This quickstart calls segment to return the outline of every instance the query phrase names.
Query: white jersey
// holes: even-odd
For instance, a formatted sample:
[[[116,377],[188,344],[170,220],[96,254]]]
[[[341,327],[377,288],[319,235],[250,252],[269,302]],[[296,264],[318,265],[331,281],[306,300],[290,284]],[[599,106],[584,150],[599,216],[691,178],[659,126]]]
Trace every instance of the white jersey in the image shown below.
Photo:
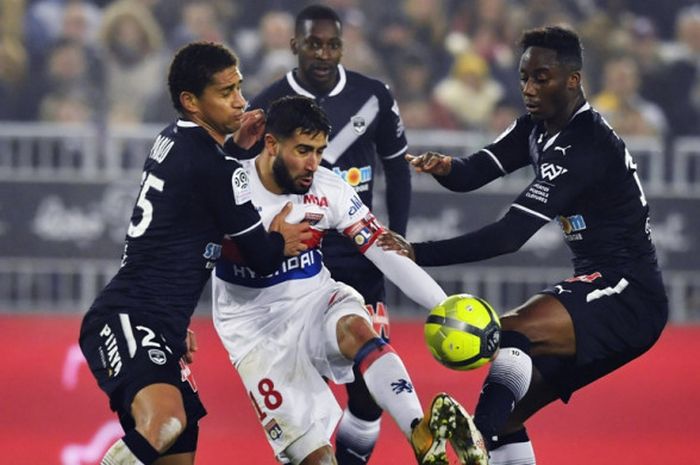
[[[224,245],[223,259],[217,264],[213,282],[215,297],[214,302],[221,302],[224,292],[226,305],[214,305],[214,321],[227,320],[227,337],[236,342],[232,359],[237,360],[248,352],[258,339],[254,333],[271,330],[293,316],[293,303],[333,283],[330,273],[323,264],[320,246],[325,231],[331,229],[350,235],[360,248],[382,229],[352,187],[331,171],[323,167],[318,168],[309,192],[302,195],[293,194],[285,195],[271,193],[263,185],[258,175],[254,159],[241,162],[248,174],[253,201],[266,228],[287,202],[292,202],[293,208],[285,220],[290,223],[309,221],[314,237],[308,244],[309,248],[298,256],[286,259],[276,273],[265,276],[258,275],[244,263],[233,242],[227,241]],[[355,225],[357,230],[345,231]]]

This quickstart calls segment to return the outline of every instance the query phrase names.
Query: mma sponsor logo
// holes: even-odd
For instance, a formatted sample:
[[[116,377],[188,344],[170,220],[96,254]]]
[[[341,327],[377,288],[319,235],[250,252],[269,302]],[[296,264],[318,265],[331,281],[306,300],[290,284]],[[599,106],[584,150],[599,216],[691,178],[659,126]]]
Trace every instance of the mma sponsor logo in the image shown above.
[[[319,198],[319,197],[313,194],[304,194],[303,199],[303,204],[311,204],[316,205],[320,207],[327,208],[329,204],[327,197],[323,196]]]
[[[100,347],[100,354],[103,361],[106,359],[109,366],[108,375],[111,378],[115,377],[120,373],[122,366],[122,359],[118,348],[116,336],[108,324],[106,324],[99,333],[102,338],[104,338],[103,347]]]
[[[541,177],[547,180],[552,181],[564,173],[568,172],[567,169],[555,164],[549,163],[543,163],[540,168]]]

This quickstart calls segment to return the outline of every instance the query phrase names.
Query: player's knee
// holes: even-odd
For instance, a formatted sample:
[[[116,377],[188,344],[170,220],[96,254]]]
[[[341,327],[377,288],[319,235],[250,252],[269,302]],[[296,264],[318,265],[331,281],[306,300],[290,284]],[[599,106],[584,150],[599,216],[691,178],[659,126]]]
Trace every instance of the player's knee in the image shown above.
[[[160,452],[167,450],[177,439],[183,432],[187,425],[187,420],[184,412],[159,412],[143,424],[141,428],[137,427],[145,438],[152,444],[154,448]]]
[[[347,357],[352,359],[360,348],[369,341],[378,337],[369,322],[364,318],[358,315],[347,315],[338,320],[336,331],[339,347],[342,353]]]

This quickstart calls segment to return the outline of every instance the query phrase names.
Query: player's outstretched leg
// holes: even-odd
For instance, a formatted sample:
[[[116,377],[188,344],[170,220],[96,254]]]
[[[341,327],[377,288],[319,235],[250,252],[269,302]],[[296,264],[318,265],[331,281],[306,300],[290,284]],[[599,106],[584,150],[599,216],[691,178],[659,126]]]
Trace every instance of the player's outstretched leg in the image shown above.
[[[456,426],[454,432],[450,438],[450,442],[457,455],[461,465],[489,465],[489,455],[483,438],[476,426],[473,419],[465,409],[460,404],[455,404],[456,416]]]
[[[440,393],[433,399],[429,412],[421,420],[414,423],[410,438],[417,460],[419,464],[447,465],[446,446],[447,439],[452,435],[456,427],[456,408],[458,404],[448,394]]]
[[[339,423],[336,433],[336,449],[335,453],[338,465],[365,465],[369,460],[379,435],[382,410],[376,403],[369,392],[357,366],[353,369],[355,376],[355,381],[345,385],[348,395],[348,404]]]

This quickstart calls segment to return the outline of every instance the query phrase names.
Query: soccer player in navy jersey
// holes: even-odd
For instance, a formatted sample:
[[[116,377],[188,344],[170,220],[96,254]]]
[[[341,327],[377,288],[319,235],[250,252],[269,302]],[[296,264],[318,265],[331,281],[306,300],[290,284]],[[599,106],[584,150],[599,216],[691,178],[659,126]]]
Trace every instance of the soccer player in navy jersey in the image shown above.
[[[201,293],[221,252],[221,243],[225,236],[234,240],[255,271],[266,275],[277,269],[286,256],[294,256],[307,248],[302,242],[310,238],[307,224],[290,225],[283,220],[292,205],[287,205],[273,220],[268,234],[250,200],[251,194],[247,175],[237,161],[225,155],[222,146],[227,135],[238,131],[239,144],[248,145],[256,138],[257,122],[243,111],[246,103],[241,93],[241,77],[236,56],[224,46],[210,43],[192,43],[181,49],[171,63],[168,80],[172,103],[182,117],[158,135],[145,162],[140,191],[129,225],[120,270],[99,295],[83,319],[80,334],[80,346],[99,385],[109,396],[111,409],[117,413],[126,434],[111,446],[102,460],[101,465],[148,465],[156,462],[160,465],[193,465],[198,435],[198,420],[207,413],[200,400],[188,365],[197,346],[187,328]]]
[[[461,433],[453,436],[453,445],[465,463],[500,465],[535,465],[534,452],[525,428],[525,420],[556,399],[568,402],[572,393],[622,366],[648,350],[659,337],[668,319],[668,302],[650,233],[649,208],[636,171],[636,166],[623,141],[586,100],[581,83],[582,47],[576,32],[558,26],[526,31],[521,39],[520,84],[527,113],[516,120],[495,142],[466,158],[454,158],[432,152],[408,159],[417,171],[432,174],[439,183],[451,190],[466,193],[520,168],[532,165],[535,177],[500,220],[475,231],[451,239],[409,244],[397,235],[380,238],[386,247],[400,247],[420,265],[433,266],[472,262],[516,251],[544,225],[556,219],[562,227],[565,240],[573,254],[573,276],[552,285],[502,317],[502,336],[500,350],[490,368],[475,411],[474,422],[483,435],[491,458],[478,445],[478,432],[470,435],[470,418],[463,411]]]
[[[386,182],[386,202],[389,226],[393,230],[405,235],[409,212],[411,188],[409,167],[403,156],[407,149],[407,143],[397,103],[386,85],[380,81],[346,69],[340,63],[343,51],[342,21],[333,9],[320,5],[311,5],[298,12],[295,23],[295,35],[291,40],[291,49],[298,58],[298,67],[290,71],[251,100],[249,109],[268,109],[272,101],[283,96],[302,95],[314,99],[329,117],[331,125],[329,146],[324,153],[322,165],[330,169],[351,184],[365,205],[372,208],[373,189],[378,161],[382,165]],[[361,293],[373,318],[375,329],[385,340],[389,341],[389,323],[385,300],[384,278],[379,270],[350,243],[337,233],[326,235],[322,248],[325,262],[334,279],[349,284]],[[336,435],[336,454],[340,465],[364,464],[368,461],[379,434],[381,410],[369,394],[360,372],[356,370],[356,381],[347,385],[348,403]],[[262,150],[261,142],[246,154],[231,148],[238,158],[252,158]]]

